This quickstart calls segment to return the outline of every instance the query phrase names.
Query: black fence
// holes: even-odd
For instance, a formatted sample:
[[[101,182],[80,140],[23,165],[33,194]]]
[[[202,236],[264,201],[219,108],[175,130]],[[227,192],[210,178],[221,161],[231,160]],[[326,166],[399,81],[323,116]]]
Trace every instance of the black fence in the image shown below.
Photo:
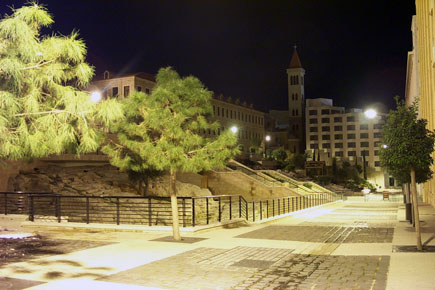
[[[172,215],[170,197],[142,196],[96,196],[62,195],[54,193],[16,192],[0,192],[0,214],[28,214],[30,222],[36,219],[48,219],[59,222],[63,221],[83,223],[91,223],[126,224],[155,226],[172,224]],[[288,197],[249,202],[239,195],[226,195],[195,197],[177,197],[178,207],[178,214],[180,225],[184,227],[209,224],[213,222],[220,222],[232,220],[237,218],[252,221],[260,220],[312,207],[337,200],[342,197],[332,193],[319,193],[306,196]]]

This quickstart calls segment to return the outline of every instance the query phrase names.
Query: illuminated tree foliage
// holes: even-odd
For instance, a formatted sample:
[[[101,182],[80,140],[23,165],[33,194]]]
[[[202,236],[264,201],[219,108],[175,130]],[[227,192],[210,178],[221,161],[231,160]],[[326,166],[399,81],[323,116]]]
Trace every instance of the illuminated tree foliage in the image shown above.
[[[178,228],[178,215],[175,182],[177,172],[197,172],[222,167],[228,159],[239,153],[236,143],[237,139],[230,130],[220,131],[218,123],[209,121],[213,110],[210,102],[211,94],[197,78],[190,76],[182,79],[172,68],[164,68],[159,70],[157,77],[157,83],[150,95],[139,92],[132,93],[123,103],[126,118],[114,126],[113,131],[117,133],[117,138],[112,140],[103,148],[103,152],[110,156],[112,165],[116,166],[123,170],[132,170],[138,172],[142,172],[146,170],[164,170],[170,172],[170,187],[174,235],[174,239],[180,239]],[[211,133],[211,138],[207,137],[206,131]]]
[[[12,9],[12,14],[0,19],[0,158],[12,160],[37,158],[67,152],[83,153],[97,150],[102,134],[95,125],[108,125],[111,120],[122,118],[122,109],[115,99],[95,104],[90,100],[89,93],[80,89],[86,87],[94,73],[93,68],[85,62],[86,48],[83,40],[79,39],[77,31],[68,36],[57,35],[41,36],[41,28],[50,26],[53,22],[52,17],[44,7],[33,2],[18,9]]]
[[[417,236],[417,243],[418,251],[422,249],[418,211],[416,184],[417,182],[421,183],[431,178],[433,173],[430,168],[433,162],[431,154],[434,150],[435,134],[426,128],[427,120],[418,118],[418,104],[415,103],[408,107],[396,97],[397,109],[392,111],[388,114],[388,118],[383,130],[383,142],[386,146],[380,150],[380,158],[383,166],[387,168],[390,173],[401,182],[411,183],[411,188]]]

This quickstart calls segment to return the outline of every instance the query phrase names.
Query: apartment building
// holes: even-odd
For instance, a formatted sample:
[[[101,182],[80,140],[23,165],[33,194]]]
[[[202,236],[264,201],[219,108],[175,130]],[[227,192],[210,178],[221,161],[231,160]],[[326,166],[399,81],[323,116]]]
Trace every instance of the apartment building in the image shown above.
[[[371,119],[367,118],[361,109],[351,109],[347,110],[343,107],[334,106],[332,99],[317,98],[319,99],[306,99],[306,151],[312,154],[320,155],[321,160],[326,162],[326,166],[331,166],[333,157],[339,162],[346,160],[362,165],[364,158],[368,175],[368,179],[374,183],[384,187],[394,186],[394,179],[390,178],[380,165],[379,152],[381,145],[382,129],[386,119],[386,114],[379,113],[375,118]]]

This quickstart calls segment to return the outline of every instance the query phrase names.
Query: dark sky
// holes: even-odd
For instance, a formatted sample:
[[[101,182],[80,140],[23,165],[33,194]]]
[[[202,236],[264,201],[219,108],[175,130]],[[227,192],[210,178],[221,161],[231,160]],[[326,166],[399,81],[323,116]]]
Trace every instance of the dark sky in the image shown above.
[[[297,45],[302,64],[306,71],[305,98],[333,98],[336,105],[351,107],[364,107],[376,102],[385,103],[388,109],[394,106],[394,95],[404,96],[407,53],[412,47],[410,27],[415,8],[414,0],[387,1],[379,0],[351,1],[335,0],[238,1],[234,0],[202,1],[65,0],[39,0],[41,4],[46,4],[55,21],[52,30],[66,35],[77,28],[88,47],[88,62],[95,66],[98,75],[107,69],[118,72],[132,72],[143,71],[155,74],[161,66],[172,66],[182,75],[195,75],[212,91],[254,103],[255,108],[262,110],[287,108],[287,77],[286,72],[293,50],[293,45]],[[0,14],[10,13],[8,6],[20,7],[25,1],[1,0]]]

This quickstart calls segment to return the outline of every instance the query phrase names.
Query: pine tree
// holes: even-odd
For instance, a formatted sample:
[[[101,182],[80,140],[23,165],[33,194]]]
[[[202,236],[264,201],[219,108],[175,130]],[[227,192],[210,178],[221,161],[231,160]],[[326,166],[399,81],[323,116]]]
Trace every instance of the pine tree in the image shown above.
[[[126,117],[112,128],[117,134],[117,138],[111,141],[103,148],[103,152],[110,156],[112,165],[116,166],[125,171],[130,170],[141,172],[148,170],[164,170],[170,173],[170,189],[174,239],[180,240],[176,191],[176,172],[198,172],[224,166],[225,162],[230,158],[239,153],[236,143],[237,139],[231,131],[221,131],[218,123],[209,121],[213,110],[210,103],[211,94],[197,78],[190,76],[182,79],[173,69],[169,67],[160,69],[156,78],[157,83],[150,95],[139,92],[133,92],[123,103]],[[215,133],[215,138],[207,138],[204,133],[209,130]]]
[[[382,164],[399,182],[405,183],[411,183],[411,189],[417,238],[417,246],[418,250],[422,250],[419,216],[416,186],[416,182],[421,183],[431,178],[433,173],[430,168],[433,162],[431,154],[434,150],[435,138],[435,133],[426,128],[427,120],[418,118],[418,103],[414,103],[408,107],[396,97],[397,109],[390,111],[386,124],[383,129],[383,141],[385,145],[380,152],[380,156]]]
[[[0,20],[0,159],[6,160],[30,159],[68,152],[82,153],[95,151],[102,139],[102,132],[96,129],[97,125],[108,125],[110,121],[122,117],[122,107],[114,100],[105,101],[97,105],[91,101],[89,93],[79,89],[86,87],[94,73],[94,69],[85,62],[86,46],[74,30],[69,36],[54,35],[41,37],[41,28],[50,26],[54,21],[45,7],[33,2],[18,9],[12,9],[12,14]]]

